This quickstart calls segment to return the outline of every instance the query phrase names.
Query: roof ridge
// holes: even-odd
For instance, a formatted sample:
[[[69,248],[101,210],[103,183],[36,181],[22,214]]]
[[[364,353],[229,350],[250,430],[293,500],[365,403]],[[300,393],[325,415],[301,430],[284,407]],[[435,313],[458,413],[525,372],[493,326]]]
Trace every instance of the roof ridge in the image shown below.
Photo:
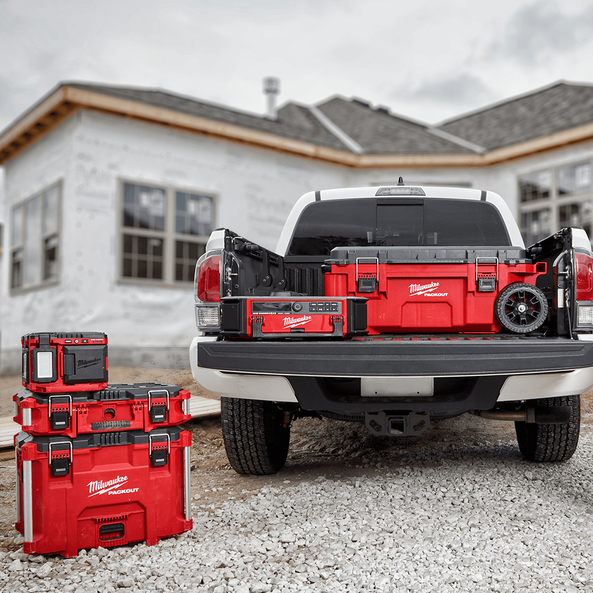
[[[327,130],[331,133],[351,150],[357,154],[363,154],[365,151],[363,147],[351,137],[328,117],[324,114],[314,105],[306,106],[308,109]]]

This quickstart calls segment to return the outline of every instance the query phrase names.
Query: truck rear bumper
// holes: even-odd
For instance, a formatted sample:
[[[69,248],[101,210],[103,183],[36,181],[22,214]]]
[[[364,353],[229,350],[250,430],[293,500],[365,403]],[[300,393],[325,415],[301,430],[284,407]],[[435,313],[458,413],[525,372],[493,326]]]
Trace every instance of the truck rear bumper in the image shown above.
[[[191,343],[190,358],[194,379],[209,393],[220,396],[298,403],[303,409],[348,414],[394,409],[449,415],[475,409],[490,409],[499,401],[512,401],[581,394],[593,389],[593,342],[534,338],[441,340],[435,343],[429,340],[414,341],[356,340],[349,342],[219,342],[212,338],[198,337]],[[388,391],[369,398],[367,385],[384,385]],[[435,388],[429,394],[426,386],[431,380]],[[346,395],[341,394],[343,384]]]
[[[519,336],[477,336],[426,338],[358,338],[346,341],[217,341],[198,339],[197,354],[200,367],[223,371],[291,376],[375,377],[512,375],[516,374],[571,371],[576,369],[593,367],[593,342],[556,338],[534,338]]]

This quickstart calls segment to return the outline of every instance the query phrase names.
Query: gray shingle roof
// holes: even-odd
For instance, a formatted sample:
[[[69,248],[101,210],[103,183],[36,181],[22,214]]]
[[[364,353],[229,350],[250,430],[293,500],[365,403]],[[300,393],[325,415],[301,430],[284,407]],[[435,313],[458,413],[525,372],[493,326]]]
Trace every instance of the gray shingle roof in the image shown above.
[[[490,150],[515,144],[583,125],[593,123],[593,85],[577,84],[560,82],[551,86],[445,122],[438,127],[442,130],[485,147]]]
[[[366,154],[470,154],[476,152],[451,140],[435,135],[429,126],[393,115],[386,108],[373,108],[368,104],[357,99],[349,100],[339,97],[335,97],[318,105],[318,109],[330,119],[355,141],[362,146]]]
[[[64,82],[64,86],[87,90],[115,97],[139,102],[217,121],[272,134],[287,138],[345,151],[349,151],[347,147],[324,127],[305,107],[291,104],[279,109],[277,120],[270,120],[265,117],[247,113],[183,96],[159,89],[144,89],[74,82]]]

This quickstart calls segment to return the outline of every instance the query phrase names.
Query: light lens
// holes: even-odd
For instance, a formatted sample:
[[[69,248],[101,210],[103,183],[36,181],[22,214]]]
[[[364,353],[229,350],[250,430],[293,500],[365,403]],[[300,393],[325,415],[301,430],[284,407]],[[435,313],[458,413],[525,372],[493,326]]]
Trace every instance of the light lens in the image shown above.
[[[202,329],[206,330],[220,327],[220,310],[219,305],[206,305],[198,304],[196,307],[196,320],[198,329]]]
[[[42,379],[48,379],[52,378],[53,374],[53,351],[48,351],[46,352],[37,352],[36,357],[37,367],[36,372],[37,378]]]
[[[593,325],[593,306],[581,305],[579,303],[578,310],[578,326],[587,325]]]
[[[383,187],[378,190],[375,195],[378,197],[393,196],[424,196],[426,195],[424,191],[421,187],[399,186],[393,187]]]
[[[221,255],[218,253],[207,253],[198,260],[196,267],[196,296],[198,301],[205,302],[217,302],[220,300],[221,282]]]
[[[576,273],[576,301],[589,301],[593,300],[593,258],[584,253],[575,253]]]

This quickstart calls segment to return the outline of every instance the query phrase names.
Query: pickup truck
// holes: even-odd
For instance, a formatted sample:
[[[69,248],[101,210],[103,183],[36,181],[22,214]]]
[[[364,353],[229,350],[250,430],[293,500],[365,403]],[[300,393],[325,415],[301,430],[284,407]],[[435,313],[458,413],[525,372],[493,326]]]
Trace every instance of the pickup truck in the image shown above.
[[[577,447],[580,424],[580,396],[593,388],[593,257],[590,240],[582,227],[565,228],[527,248],[506,202],[494,192],[463,188],[406,186],[401,178],[397,186],[326,190],[307,193],[296,202],[285,224],[275,253],[227,229],[214,230],[195,269],[195,313],[199,334],[189,347],[193,378],[206,392],[221,397],[222,430],[229,463],[238,473],[260,475],[278,472],[286,463],[292,421],[307,416],[363,423],[377,436],[421,436],[432,422],[469,412],[490,419],[514,421],[519,448],[524,458],[537,462],[568,461]]]

